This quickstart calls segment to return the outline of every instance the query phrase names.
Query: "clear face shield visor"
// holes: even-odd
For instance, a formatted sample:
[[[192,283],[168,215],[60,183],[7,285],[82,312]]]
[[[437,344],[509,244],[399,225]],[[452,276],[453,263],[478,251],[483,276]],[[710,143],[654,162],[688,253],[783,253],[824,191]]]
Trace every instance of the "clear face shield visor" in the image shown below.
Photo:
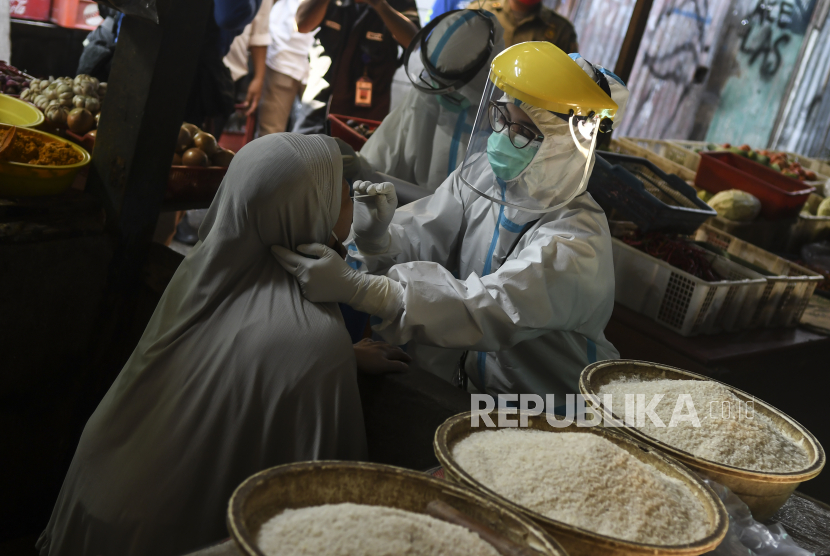
[[[473,79],[489,61],[494,47],[495,37],[495,25],[492,19],[483,12],[476,10],[465,9],[450,11],[433,20],[414,37],[404,55],[404,67],[408,77],[415,88],[426,94],[447,95],[454,93]]]
[[[600,115],[591,113],[587,116],[554,113],[522,102],[507,94],[488,79],[476,118],[467,152],[460,171],[460,180],[479,194],[496,203],[533,213],[546,213],[560,208],[585,191],[593,164],[595,147],[600,125]]]

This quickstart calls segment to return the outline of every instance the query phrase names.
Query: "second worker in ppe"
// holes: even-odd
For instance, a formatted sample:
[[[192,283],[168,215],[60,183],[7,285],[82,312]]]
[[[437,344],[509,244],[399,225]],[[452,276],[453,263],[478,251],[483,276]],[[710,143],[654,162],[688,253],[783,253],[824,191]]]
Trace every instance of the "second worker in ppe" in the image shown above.
[[[605,214],[586,190],[598,132],[620,116],[629,92],[616,76],[576,55],[569,57],[550,43],[528,42],[509,48],[494,60],[464,163],[430,196],[394,212],[396,199],[391,185],[356,183],[357,196],[350,249],[351,268],[323,246],[317,248],[320,259],[312,260],[282,250],[274,254],[296,276],[309,300],[340,300],[383,319],[374,329],[390,343],[405,344],[419,367],[453,380],[458,363],[477,389],[493,395],[503,393],[563,394],[576,392],[579,373],[590,362],[619,357],[603,332],[614,306],[614,281],[611,238]]]
[[[445,14],[428,25],[411,42],[404,59],[407,73],[413,85],[399,106],[388,115],[360,151],[361,158],[370,166],[363,173],[365,179],[372,179],[368,172],[374,170],[417,185],[432,193],[463,162],[491,61],[504,49],[502,28],[495,16],[487,12],[474,10],[460,10]]]

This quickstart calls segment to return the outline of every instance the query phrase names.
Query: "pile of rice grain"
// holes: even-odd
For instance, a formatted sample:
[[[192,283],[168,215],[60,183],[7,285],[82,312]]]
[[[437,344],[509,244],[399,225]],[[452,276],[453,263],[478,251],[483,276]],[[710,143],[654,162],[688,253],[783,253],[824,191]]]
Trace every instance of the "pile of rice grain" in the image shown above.
[[[669,545],[694,542],[708,535],[709,523],[705,507],[683,483],[644,463],[610,441],[597,435],[588,433],[555,433],[524,429],[501,429],[474,433],[457,444],[452,452],[457,463],[474,478],[499,494],[514,502],[550,518],[598,533],[625,540],[662,545]]]
[[[256,542],[261,551],[268,556],[389,556],[405,554],[409,556],[500,556],[494,547],[467,529],[429,516],[388,507],[344,503],[309,507],[296,510],[288,509],[263,524],[257,536]]]
[[[757,411],[739,411],[739,399],[728,388],[716,382],[697,380],[664,380],[644,381],[632,378],[612,382],[600,388],[600,395],[611,394],[613,411],[619,418],[625,414],[625,394],[644,394],[647,404],[656,393],[666,395],[656,407],[655,412],[666,426],[658,427],[646,416],[642,432],[669,445],[704,459],[745,469],[766,472],[791,472],[806,468],[811,461],[805,448],[786,436],[769,418]],[[690,395],[701,426],[696,428],[690,421],[677,422],[674,427],[668,427],[680,394]],[[690,412],[684,408],[680,413],[686,416]]]

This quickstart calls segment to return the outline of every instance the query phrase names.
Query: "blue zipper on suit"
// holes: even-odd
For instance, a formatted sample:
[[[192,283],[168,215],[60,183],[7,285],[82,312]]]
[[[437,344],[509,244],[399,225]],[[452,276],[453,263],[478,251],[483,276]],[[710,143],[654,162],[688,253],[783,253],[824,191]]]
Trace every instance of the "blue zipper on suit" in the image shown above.
[[[489,275],[491,272],[494,252],[497,245],[500,233],[500,228],[503,227],[508,231],[514,233],[519,233],[523,231],[525,226],[516,223],[507,218],[504,214],[505,205],[500,205],[498,218],[482,273],[482,277]],[[480,383],[484,389],[486,374],[486,352],[477,352],[477,362]],[[497,177],[497,182],[500,188],[501,198],[505,202],[506,183],[501,179]]]

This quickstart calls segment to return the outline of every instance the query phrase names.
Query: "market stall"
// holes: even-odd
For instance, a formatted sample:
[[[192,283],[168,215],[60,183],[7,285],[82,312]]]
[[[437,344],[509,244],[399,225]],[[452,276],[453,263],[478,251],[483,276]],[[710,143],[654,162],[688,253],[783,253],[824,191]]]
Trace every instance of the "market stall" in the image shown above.
[[[542,457],[544,475],[560,482],[545,486],[546,502],[568,499],[557,512],[530,505],[527,484],[508,484],[500,491],[479,460],[458,454],[458,446],[479,434],[470,428],[470,396],[431,375],[415,373],[399,376],[360,378],[370,460],[381,465],[300,463],[264,471],[244,482],[230,500],[228,541],[198,553],[262,555],[264,545],[279,545],[296,526],[318,531],[326,544],[333,539],[325,524],[349,516],[341,533],[363,520],[373,523],[420,523],[424,530],[441,527],[443,538],[429,539],[440,553],[455,544],[480,544],[478,553],[576,555],[601,553],[691,556],[712,551],[726,538],[730,516],[782,525],[802,548],[828,553],[830,541],[804,523],[830,529],[830,508],[793,489],[830,499],[821,445],[830,443],[818,390],[830,346],[824,293],[830,279],[821,242],[830,236],[829,165],[789,153],[772,153],[749,148],[620,138],[597,161],[590,187],[612,222],[617,304],[605,334],[625,358],[679,366],[660,371],[693,380],[720,379],[732,395],[755,395],[789,440],[804,447],[803,460],[791,469],[764,469],[763,485],[780,487],[762,507],[734,483],[728,485],[743,504],[725,506],[729,493],[695,474],[711,468],[646,434],[554,425],[539,415],[531,417],[528,435],[495,444],[503,455],[524,447],[538,456],[534,439],[543,434],[555,449]],[[0,197],[0,250],[20,268],[62,270],[75,275],[53,293],[52,299],[66,297],[65,310],[84,317],[70,340],[40,365],[76,373],[58,384],[82,400],[51,415],[66,422],[55,441],[65,451],[129,353],[181,258],[149,244],[159,213],[208,207],[234,154],[212,136],[182,120],[185,92],[194,72],[164,58],[167,51],[196,56],[198,43],[191,39],[205,26],[206,8],[195,2],[159,2],[163,21],[186,21],[185,25],[150,26],[137,18],[126,21],[110,84],[84,76],[40,80],[5,65],[0,100],[0,134]],[[331,115],[331,132],[359,147],[378,123]],[[32,392],[38,382],[36,368],[31,377],[18,376],[10,391]],[[329,504],[370,504],[377,515],[341,508],[310,511]],[[531,473],[526,465],[493,458],[510,476]],[[20,291],[29,277],[24,272],[7,279],[7,291]],[[52,338],[78,322],[65,317],[43,335]],[[630,488],[612,500],[598,478]],[[39,348],[30,338],[14,354],[22,359]],[[584,454],[579,465],[561,463],[557,454]],[[568,514],[601,514],[604,519],[572,522]],[[296,510],[298,523],[279,523],[284,509]],[[674,504],[661,504],[667,491],[679,494]],[[69,369],[55,361],[68,352],[72,358]],[[78,277],[95,274],[81,291]],[[723,461],[749,474],[762,471]],[[483,441],[466,453],[490,450]],[[594,497],[577,488],[592,482]],[[62,265],[48,266],[63,249]],[[43,447],[46,460],[62,461]],[[260,535],[267,522],[270,540]]]
[[[828,439],[819,408],[819,394],[796,385],[820,381],[827,351],[830,301],[824,296],[828,283],[820,254],[826,241],[828,217],[818,214],[828,183],[826,163],[789,153],[755,150],[746,145],[737,146],[627,138],[613,139],[599,174],[595,169],[589,190],[603,204],[611,222],[615,256],[616,307],[605,333],[624,357],[675,365],[714,377],[724,377],[798,415],[800,421],[810,424],[825,443]],[[806,489],[823,500],[830,488],[823,478]],[[704,219],[699,200],[711,211]]]

